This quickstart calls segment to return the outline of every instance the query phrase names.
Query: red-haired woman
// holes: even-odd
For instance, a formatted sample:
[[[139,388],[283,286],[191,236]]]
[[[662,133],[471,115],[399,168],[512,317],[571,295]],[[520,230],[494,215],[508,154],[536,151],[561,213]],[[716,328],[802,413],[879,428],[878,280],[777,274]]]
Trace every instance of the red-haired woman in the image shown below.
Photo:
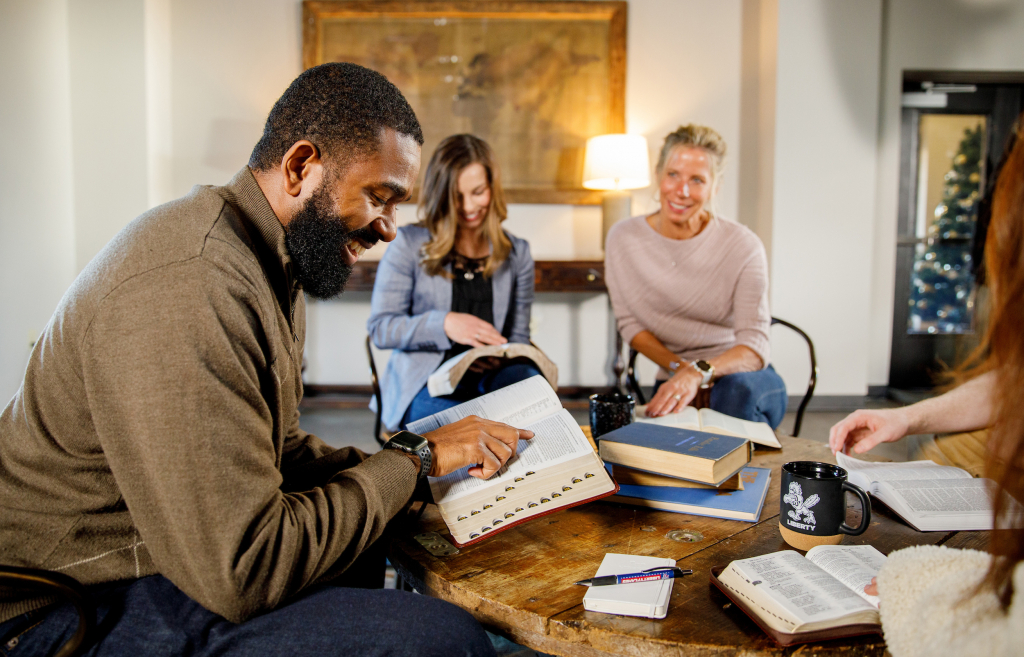
[[[889,651],[896,657],[908,655],[1024,655],[1024,522],[1020,502],[1024,502],[1024,273],[1024,129],[1017,130],[1017,138],[996,184],[986,246],[986,273],[991,289],[992,309],[984,346],[988,354],[983,364],[967,375],[974,377],[945,395],[904,408],[883,412],[858,411],[832,428],[829,445],[835,450],[865,451],[878,443],[898,440],[909,433],[948,432],[990,427],[985,474],[996,482],[995,525],[987,552],[923,545],[893,552],[867,592],[880,595],[882,623]]]

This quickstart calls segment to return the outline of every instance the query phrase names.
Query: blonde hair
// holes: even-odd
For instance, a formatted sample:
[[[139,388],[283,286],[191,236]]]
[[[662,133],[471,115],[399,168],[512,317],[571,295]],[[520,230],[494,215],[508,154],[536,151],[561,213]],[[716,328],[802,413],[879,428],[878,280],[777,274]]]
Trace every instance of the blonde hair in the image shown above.
[[[512,248],[511,241],[501,228],[501,223],[507,218],[507,209],[500,180],[500,174],[489,145],[481,139],[469,134],[460,134],[448,137],[439,144],[432,156],[427,168],[419,206],[420,224],[428,229],[432,238],[421,248],[422,264],[427,274],[451,278],[451,273],[444,269],[454,248],[457,233],[459,205],[458,176],[464,169],[474,163],[479,163],[484,167],[491,192],[491,199],[484,222],[484,232],[491,246],[491,253],[486,259],[483,275],[489,277],[506,260]]]
[[[665,165],[673,150],[679,147],[694,147],[703,149],[708,155],[711,162],[712,187],[712,208],[714,199],[717,194],[717,186],[724,168],[727,149],[726,142],[719,133],[710,127],[694,124],[687,124],[680,127],[667,135],[664,141],[655,170],[656,178],[660,181]]]

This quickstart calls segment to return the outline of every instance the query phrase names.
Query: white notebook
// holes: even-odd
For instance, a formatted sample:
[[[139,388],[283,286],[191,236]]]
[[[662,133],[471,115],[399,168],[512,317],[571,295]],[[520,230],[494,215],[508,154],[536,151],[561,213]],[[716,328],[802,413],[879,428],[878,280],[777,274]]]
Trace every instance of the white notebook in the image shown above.
[[[583,602],[585,610],[612,614],[662,619],[667,615],[674,579],[666,579],[658,581],[590,587],[584,597]],[[611,553],[607,553],[594,577],[635,573],[652,568],[661,567],[673,567],[677,564],[673,559]]]

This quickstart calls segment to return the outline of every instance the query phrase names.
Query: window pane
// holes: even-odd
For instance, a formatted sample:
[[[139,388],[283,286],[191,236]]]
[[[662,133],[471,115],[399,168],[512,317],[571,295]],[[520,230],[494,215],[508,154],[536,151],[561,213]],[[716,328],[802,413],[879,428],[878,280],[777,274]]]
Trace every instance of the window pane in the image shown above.
[[[985,116],[976,115],[923,114],[921,118],[919,135],[916,236],[921,240],[915,251],[915,259],[911,275],[910,310],[907,329],[909,333],[963,333],[972,331],[974,303],[974,282],[970,251],[977,215],[977,206],[983,183],[982,161],[985,138]]]

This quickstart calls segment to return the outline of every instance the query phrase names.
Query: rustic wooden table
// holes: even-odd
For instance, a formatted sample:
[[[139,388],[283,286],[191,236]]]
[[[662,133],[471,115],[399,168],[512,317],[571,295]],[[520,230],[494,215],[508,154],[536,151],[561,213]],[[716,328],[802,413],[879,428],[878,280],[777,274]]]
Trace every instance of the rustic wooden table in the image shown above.
[[[782,436],[783,450],[758,449],[751,465],[772,468],[772,480],[759,521],[752,523],[641,509],[602,501],[567,510],[508,530],[450,556],[434,557],[412,538],[417,534],[434,531],[448,538],[446,527],[431,504],[421,518],[398,525],[389,556],[393,565],[417,591],[451,602],[471,612],[486,628],[533,649],[556,655],[765,655],[841,653],[845,655],[884,655],[886,646],[881,636],[874,635],[781,649],[709,583],[709,569],[739,559],[788,549],[778,530],[780,466],[794,460],[836,461],[825,443]],[[681,568],[694,570],[694,574],[675,581],[668,615],[663,621],[586,612],[581,603],[586,589],[572,583],[593,576],[606,552],[613,552],[673,558]],[[988,536],[983,532],[916,532],[883,507],[876,504],[868,531],[858,537],[847,537],[845,544],[871,544],[884,553],[912,545],[931,544],[984,549]],[[666,536],[676,529],[697,530],[704,540],[684,544]],[[855,527],[859,521],[858,510],[848,520]],[[859,509],[859,504],[848,495],[850,508]]]

